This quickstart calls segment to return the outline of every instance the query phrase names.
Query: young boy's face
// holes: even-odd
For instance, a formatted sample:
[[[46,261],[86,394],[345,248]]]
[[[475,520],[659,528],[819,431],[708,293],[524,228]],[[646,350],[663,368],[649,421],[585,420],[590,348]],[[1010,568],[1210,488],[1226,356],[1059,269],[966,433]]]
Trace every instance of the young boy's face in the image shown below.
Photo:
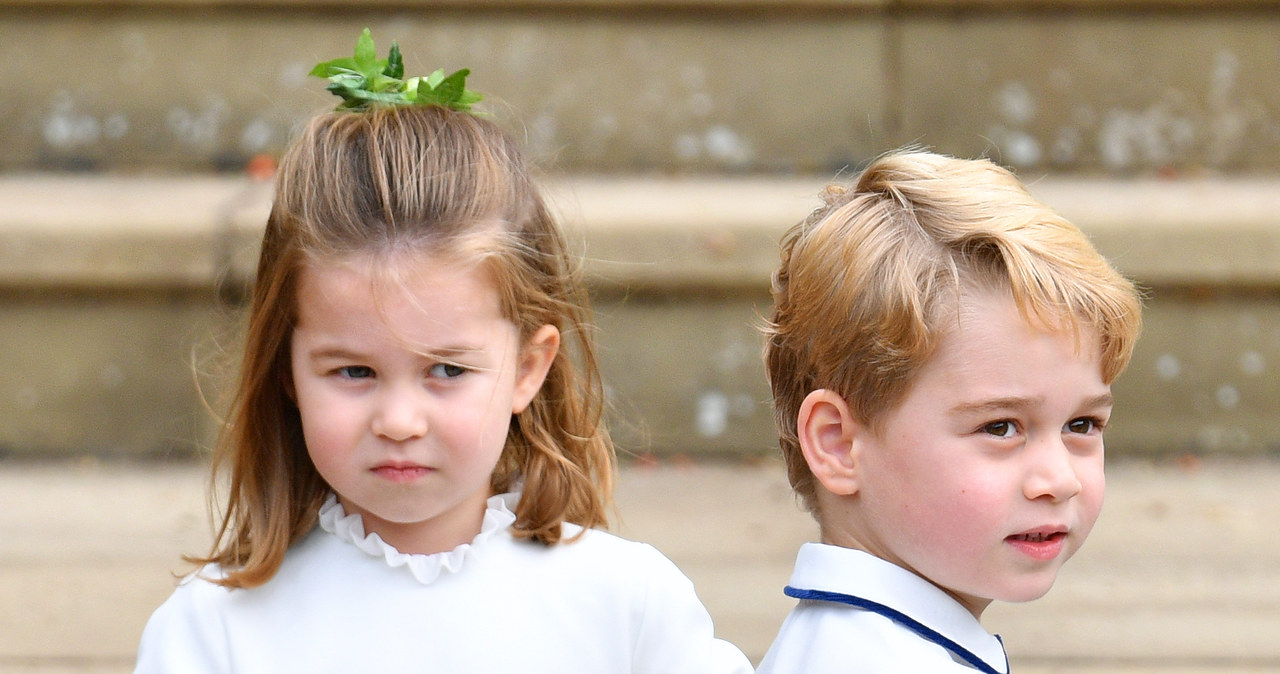
[[[1062,564],[1082,545],[1100,512],[1104,491],[1102,431],[1113,409],[1110,388],[1101,378],[1097,334],[1085,325],[1077,338],[1070,332],[1043,332],[1026,323],[1006,293],[968,294],[958,328],[946,335],[901,404],[884,416],[880,432],[866,434],[857,446],[858,488],[852,530],[860,546],[935,583],[979,616],[990,600],[1023,601],[1039,598],[1051,587]]]

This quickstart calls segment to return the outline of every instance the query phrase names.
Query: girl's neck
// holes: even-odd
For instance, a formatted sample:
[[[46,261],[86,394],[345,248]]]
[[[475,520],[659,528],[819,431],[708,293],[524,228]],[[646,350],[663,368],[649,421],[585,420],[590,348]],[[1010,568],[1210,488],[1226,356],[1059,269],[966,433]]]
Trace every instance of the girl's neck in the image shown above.
[[[362,509],[339,496],[339,501],[347,514],[359,514],[366,535],[377,534],[383,541],[403,554],[417,554],[426,555],[446,552],[473,541],[481,531],[489,494],[485,493],[483,498],[471,499],[430,519],[422,521],[401,522],[380,518]]]

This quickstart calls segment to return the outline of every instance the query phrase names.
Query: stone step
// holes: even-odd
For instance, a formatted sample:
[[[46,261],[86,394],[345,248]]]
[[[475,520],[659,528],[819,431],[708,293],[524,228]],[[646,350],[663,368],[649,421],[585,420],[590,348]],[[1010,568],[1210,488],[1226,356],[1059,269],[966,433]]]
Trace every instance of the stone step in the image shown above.
[[[1124,175],[1280,172],[1280,79],[1272,76],[1280,51],[1280,14],[1276,0],[906,0],[400,0],[363,3],[284,0],[0,0],[0,34],[10,75],[0,85],[0,170],[238,170],[259,154],[276,155],[299,121],[335,100],[307,72],[319,60],[349,54],[359,30],[368,25],[383,49],[398,39],[412,72],[471,67],[473,88],[490,93],[493,113],[525,136],[534,155],[561,171],[830,174],[906,143],[920,143],[957,156],[991,155],[1010,166],[1061,173]]]
[[[270,185],[240,177],[155,177],[38,175],[0,176],[0,352],[10,356],[0,375],[0,454],[188,455],[209,445],[222,381],[220,363],[233,360],[236,329],[270,195]],[[774,435],[755,324],[769,309],[768,283],[780,234],[815,206],[823,178],[671,178],[557,175],[547,181],[549,194],[584,256],[595,299],[604,374],[615,405],[614,429],[625,452],[754,455],[774,452]],[[1280,217],[1280,179],[1115,180],[1045,178],[1031,189],[1091,234],[1101,249],[1149,290],[1145,332],[1130,369],[1114,387],[1120,404],[1108,436],[1109,452],[1125,454],[1204,452],[1255,453],[1280,450],[1280,418],[1273,412],[1280,395]]]
[[[994,603],[983,616],[985,627],[1002,636],[1017,674],[1276,674],[1280,663],[1280,537],[1275,536],[1275,514],[1280,507],[1280,462],[1266,458],[1192,462],[1112,460],[1108,468],[1107,502],[1097,526],[1081,552],[1066,565],[1046,598],[1023,604]],[[125,674],[132,670],[139,637],[150,614],[173,590],[176,575],[190,572],[178,555],[205,553],[209,538],[205,472],[199,463],[83,462],[0,462],[0,586],[0,594],[13,609],[0,613],[0,670],[8,674]],[[715,621],[717,634],[740,647],[756,663],[762,658],[793,602],[782,594],[800,545],[818,535],[813,521],[798,509],[779,460],[751,462],[692,462],[658,467],[624,466],[619,475],[615,532],[655,545],[689,576]]]

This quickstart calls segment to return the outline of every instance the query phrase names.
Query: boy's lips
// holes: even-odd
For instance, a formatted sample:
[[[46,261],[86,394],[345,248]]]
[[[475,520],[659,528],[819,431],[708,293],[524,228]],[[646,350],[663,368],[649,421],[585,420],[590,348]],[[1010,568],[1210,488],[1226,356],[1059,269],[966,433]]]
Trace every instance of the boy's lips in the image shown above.
[[[1049,526],[1026,531],[1008,536],[1005,541],[1018,551],[1034,559],[1044,561],[1054,559],[1061,553],[1067,539],[1068,529],[1065,527]]]

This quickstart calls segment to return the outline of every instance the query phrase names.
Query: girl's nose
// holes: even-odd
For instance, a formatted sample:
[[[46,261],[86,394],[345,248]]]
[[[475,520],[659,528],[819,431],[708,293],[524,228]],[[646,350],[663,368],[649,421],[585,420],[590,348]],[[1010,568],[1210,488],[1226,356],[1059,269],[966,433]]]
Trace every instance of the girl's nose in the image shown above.
[[[1032,461],[1024,488],[1025,495],[1029,499],[1047,498],[1054,502],[1067,501],[1082,492],[1083,486],[1072,461],[1072,454],[1059,436],[1055,435],[1041,441],[1032,453]]]
[[[372,419],[371,429],[374,434],[395,442],[403,442],[421,437],[426,434],[428,427],[427,417],[424,406],[412,395],[401,392],[385,395]]]

